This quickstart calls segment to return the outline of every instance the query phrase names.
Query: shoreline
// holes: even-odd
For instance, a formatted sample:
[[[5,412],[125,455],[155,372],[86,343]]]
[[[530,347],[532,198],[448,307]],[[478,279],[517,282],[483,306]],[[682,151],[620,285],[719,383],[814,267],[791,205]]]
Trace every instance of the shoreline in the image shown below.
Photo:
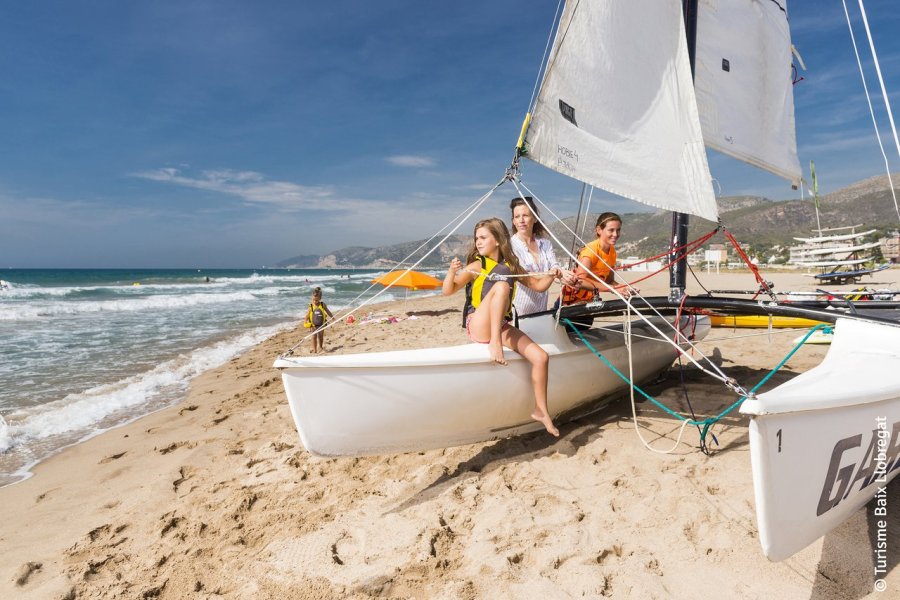
[[[176,351],[147,370],[107,381],[97,381],[84,390],[70,392],[61,401],[57,401],[59,416],[49,413],[31,414],[31,419],[39,415],[47,424],[48,419],[63,420],[67,407],[62,402],[72,397],[76,403],[78,397],[98,390],[109,389],[103,394],[118,394],[137,385],[144,398],[140,404],[119,407],[115,419],[111,418],[112,413],[106,414],[95,424],[80,429],[37,438],[26,438],[25,442],[16,442],[12,432],[5,431],[5,425],[0,421],[0,457],[4,472],[0,477],[0,489],[31,478],[36,466],[69,448],[181,402],[186,398],[192,380],[210,368],[208,363],[221,365],[286,330],[297,329],[298,316],[267,324],[259,324],[249,328],[233,329],[228,337],[207,339],[205,344],[186,351]],[[177,375],[177,380],[163,382],[150,389],[143,389],[143,382],[158,375],[165,366],[164,372]],[[380,298],[366,307],[375,312],[398,299],[388,292],[387,298]],[[333,308],[338,314],[346,309],[346,305],[340,304]],[[1,455],[7,451],[12,454],[12,458]],[[4,442],[13,443],[8,449]]]
[[[560,441],[538,433],[499,441],[420,453],[347,459],[312,458],[302,449],[273,360],[304,335],[300,325],[272,337],[193,379],[185,400],[71,447],[38,464],[31,478],[0,489],[7,516],[0,525],[4,553],[0,559],[0,593],[5,597],[32,598],[178,597],[248,597],[301,598],[578,596],[635,598],[693,597],[699,576],[730,597],[873,598],[873,552],[864,511],[785,562],[769,563],[758,548],[745,419],[730,414],[716,434],[721,444],[709,458],[696,450],[696,433],[689,429],[674,455],[649,453],[636,436],[628,400],[561,426]],[[338,323],[325,339],[335,353],[421,347],[425,330],[428,346],[466,343],[459,324],[460,296],[434,296],[379,305],[393,314],[415,313],[417,320],[349,326]],[[751,386],[786,353],[796,335],[762,335],[752,344],[727,329],[715,329],[701,349],[711,355],[716,348],[726,369]],[[672,418],[645,402],[636,405],[641,433],[657,447],[672,446],[680,427]],[[899,590],[900,524],[900,488],[895,480],[886,490],[890,515],[887,589]],[[711,414],[732,399],[716,384],[685,372],[692,405],[698,414]],[[676,369],[649,392],[677,410],[686,411]],[[775,378],[778,383],[820,361],[825,348],[800,351]],[[730,285],[723,275],[715,285]]]

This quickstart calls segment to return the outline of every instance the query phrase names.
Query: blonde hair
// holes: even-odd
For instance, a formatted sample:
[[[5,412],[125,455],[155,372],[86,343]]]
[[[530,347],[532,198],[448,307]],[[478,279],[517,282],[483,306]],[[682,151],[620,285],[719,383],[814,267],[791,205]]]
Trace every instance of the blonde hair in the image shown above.
[[[467,257],[467,263],[475,262],[479,255],[474,243],[474,236],[479,228],[486,228],[498,243],[499,263],[507,263],[510,269],[511,273],[519,275],[525,273],[519,262],[517,257],[511,247],[509,230],[501,219],[497,218],[490,218],[479,221],[475,226],[473,232],[473,242]]]

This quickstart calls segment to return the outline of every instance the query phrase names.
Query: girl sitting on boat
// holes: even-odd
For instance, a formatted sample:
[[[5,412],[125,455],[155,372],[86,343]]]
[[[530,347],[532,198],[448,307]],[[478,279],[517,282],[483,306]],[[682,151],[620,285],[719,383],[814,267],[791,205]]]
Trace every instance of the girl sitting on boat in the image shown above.
[[[543,424],[547,431],[557,437],[560,431],[554,426],[547,405],[548,354],[525,334],[510,324],[515,282],[504,278],[509,275],[524,275],[524,271],[511,248],[509,231],[501,219],[491,218],[479,222],[475,225],[473,247],[464,266],[456,256],[451,262],[442,287],[443,295],[450,295],[467,286],[467,300],[464,310],[465,327],[472,342],[488,344],[491,360],[500,365],[507,365],[502,348],[506,347],[518,353],[531,364],[531,376],[535,397],[535,409],[531,417]],[[535,277],[521,277],[518,282],[533,289],[541,284]]]

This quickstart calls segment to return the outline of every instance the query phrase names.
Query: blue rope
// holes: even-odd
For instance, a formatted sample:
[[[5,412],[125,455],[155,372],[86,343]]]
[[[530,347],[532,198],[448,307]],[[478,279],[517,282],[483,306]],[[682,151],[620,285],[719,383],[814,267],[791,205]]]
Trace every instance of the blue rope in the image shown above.
[[[570,327],[587,347],[599,358],[618,376],[643,396],[665,412],[678,419],[685,421],[690,425],[703,426],[701,433],[701,442],[704,441],[710,427],[736,408],[749,397],[743,396],[718,415],[701,421],[695,421],[673,411],[649,395],[640,388],[632,383],[630,379],[619,371],[614,365],[592,346],[582,334],[572,323],[569,319],[561,319],[565,324]],[[805,335],[774,369],[773,369],[758,383],[750,391],[751,395],[763,385],[793,356],[812,334],[822,328],[827,334],[833,331],[830,325],[819,324],[809,330]]]

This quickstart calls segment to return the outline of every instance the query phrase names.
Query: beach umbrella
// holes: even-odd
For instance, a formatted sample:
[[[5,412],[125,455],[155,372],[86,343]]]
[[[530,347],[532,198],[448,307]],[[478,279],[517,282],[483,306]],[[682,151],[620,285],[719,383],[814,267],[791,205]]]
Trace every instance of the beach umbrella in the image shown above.
[[[415,271],[401,272],[394,271],[385,274],[373,280],[372,283],[377,283],[386,286],[404,287],[408,290],[413,290],[436,289],[442,287],[443,282],[434,277],[422,272]]]

